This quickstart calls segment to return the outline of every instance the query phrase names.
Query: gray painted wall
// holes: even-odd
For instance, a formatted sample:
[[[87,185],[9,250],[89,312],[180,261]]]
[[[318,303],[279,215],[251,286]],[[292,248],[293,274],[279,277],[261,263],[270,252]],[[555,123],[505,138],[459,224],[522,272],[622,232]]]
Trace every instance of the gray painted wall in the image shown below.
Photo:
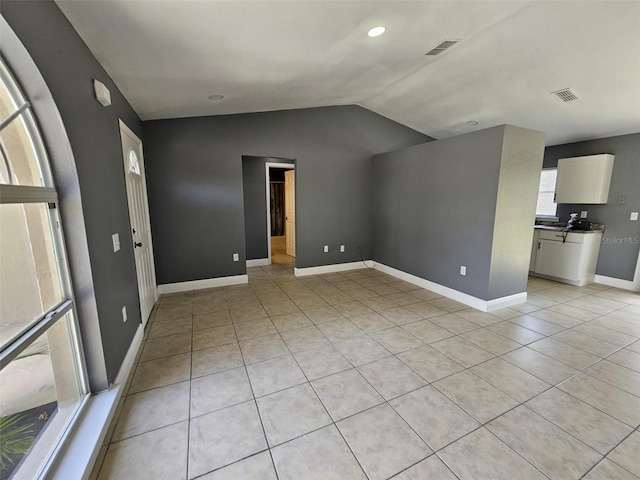
[[[532,226],[535,222],[535,214],[544,149],[545,134],[542,132],[506,125],[503,143],[492,246],[490,279],[487,299],[494,299],[526,291],[533,233]]]
[[[596,273],[605,276],[632,281],[639,254],[640,222],[630,220],[630,212],[640,210],[640,133],[546,147],[544,162],[544,168],[556,167],[558,159],[562,158],[607,153],[615,155],[614,166],[607,205],[559,205],[558,213],[562,221],[568,220],[570,213],[587,210],[590,221],[607,224],[600,250]],[[617,198],[621,195],[627,196],[625,205],[617,205]]]
[[[61,114],[75,158],[79,185],[64,185],[68,189],[80,189],[94,288],[108,382],[113,382],[140,322],[140,316],[133,248],[131,241],[118,120],[122,118],[136,133],[141,131],[140,120],[101,66],[54,3],[50,1],[25,2],[3,0],[0,5],[2,14],[26,48],[36,64],[48,86]],[[106,109],[94,100],[92,82],[94,78],[102,81],[111,91],[112,105]],[[114,255],[110,235],[120,232],[121,250]],[[77,301],[92,302],[86,291],[74,284]],[[129,320],[123,324],[121,313],[122,306],[127,306]],[[98,389],[106,387],[97,379],[91,378],[92,388]],[[61,209],[61,215],[77,213]]]
[[[249,114],[151,121],[144,122],[145,159],[158,283],[163,284],[244,274],[246,261],[242,164],[242,156],[257,156],[296,159],[297,268],[355,261],[359,260],[355,245],[360,245],[368,257],[372,251],[372,155],[425,142],[430,138],[358,106],[338,106],[321,108]],[[338,253],[339,244],[346,244],[346,253]],[[232,262],[234,252],[240,253],[240,262]],[[324,244],[330,245],[330,253],[322,253]]]
[[[538,141],[527,138],[530,131],[509,126],[500,126],[376,156],[374,160],[374,209],[377,213],[374,224],[374,260],[389,266],[476,297],[487,300],[524,291],[529,262],[518,259],[529,255],[535,209],[535,195],[526,192],[524,202],[530,201],[524,220],[519,220],[515,232],[510,230],[507,217],[512,214],[507,204],[513,195],[518,195],[518,187],[525,187],[537,193],[544,138],[535,132]],[[515,262],[506,260],[493,250],[494,238],[501,236],[500,245],[508,249],[508,234],[516,241],[525,241],[526,249],[514,253],[519,256]],[[537,150],[538,156],[533,166],[520,167],[520,162],[528,162]],[[531,177],[522,181],[518,180],[518,170]],[[460,265],[468,267],[466,276],[459,275]],[[509,285],[513,277],[519,281]]]
[[[243,156],[242,161],[244,205],[244,215],[246,254],[248,260],[269,258],[267,234],[267,221],[266,214],[267,210],[266,193],[266,162],[281,163],[290,163],[294,165],[295,161],[274,158]]]

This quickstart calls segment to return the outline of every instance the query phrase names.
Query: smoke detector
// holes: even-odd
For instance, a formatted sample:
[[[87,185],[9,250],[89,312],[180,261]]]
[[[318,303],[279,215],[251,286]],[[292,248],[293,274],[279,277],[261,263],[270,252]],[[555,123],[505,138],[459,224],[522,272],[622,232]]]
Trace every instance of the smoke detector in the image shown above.
[[[562,100],[564,102],[570,102],[578,99],[581,98],[575,91],[570,88],[567,88],[553,92],[552,93]]]
[[[433,56],[438,55],[459,42],[461,39],[445,39],[436,46],[426,53],[425,55],[429,56]]]

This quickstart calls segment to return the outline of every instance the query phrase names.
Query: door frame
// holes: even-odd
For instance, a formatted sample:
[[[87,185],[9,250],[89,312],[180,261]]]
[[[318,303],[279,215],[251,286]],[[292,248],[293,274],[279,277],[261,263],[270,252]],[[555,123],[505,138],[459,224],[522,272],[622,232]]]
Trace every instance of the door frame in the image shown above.
[[[151,232],[150,217],[148,197],[146,177],[146,171],[144,163],[144,150],[142,140],[126,125],[122,119],[119,119],[119,128],[122,146],[122,134],[124,133],[130,136],[141,145],[139,162],[143,187],[144,197],[143,201],[145,202],[147,209],[148,237],[146,240],[149,246],[149,250],[151,257],[151,270],[153,285],[154,304],[158,302],[158,294],[157,281],[155,269],[155,257],[153,247]],[[133,241],[131,229],[131,215],[129,203],[128,192],[126,186],[127,178],[126,180],[127,170],[126,163],[124,157],[122,165],[124,173],[125,187],[125,191],[127,198],[127,209],[129,224],[129,234]],[[142,317],[142,306],[140,296],[140,286],[138,285],[139,306]],[[150,318],[141,318],[143,328]],[[138,268],[135,261],[135,252],[134,255],[134,268]],[[136,282],[138,277],[136,274]]]
[[[295,170],[295,164],[289,163],[265,162],[265,167],[266,179],[265,183],[266,187],[266,209],[267,227],[266,232],[267,236],[268,258],[268,264],[272,265],[271,242],[271,221],[270,217],[271,207],[270,184],[270,168],[278,168],[291,170],[291,169]]]

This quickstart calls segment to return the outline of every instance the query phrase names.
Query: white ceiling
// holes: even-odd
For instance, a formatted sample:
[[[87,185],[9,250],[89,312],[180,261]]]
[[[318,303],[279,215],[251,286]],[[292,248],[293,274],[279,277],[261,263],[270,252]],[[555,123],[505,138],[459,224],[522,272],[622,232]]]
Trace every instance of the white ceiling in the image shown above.
[[[350,1],[270,1],[207,1],[55,0],[58,5],[143,120],[264,111],[347,104],[357,104],[438,139],[506,123],[546,131],[548,145],[640,131],[640,1]],[[436,58],[423,55],[448,37],[462,41]],[[550,93],[571,86],[582,98],[566,104]],[[367,31],[377,24],[388,28],[382,37],[368,38]],[[226,96],[222,102],[212,102],[207,98],[217,93]],[[475,126],[466,125],[471,119],[479,123]]]

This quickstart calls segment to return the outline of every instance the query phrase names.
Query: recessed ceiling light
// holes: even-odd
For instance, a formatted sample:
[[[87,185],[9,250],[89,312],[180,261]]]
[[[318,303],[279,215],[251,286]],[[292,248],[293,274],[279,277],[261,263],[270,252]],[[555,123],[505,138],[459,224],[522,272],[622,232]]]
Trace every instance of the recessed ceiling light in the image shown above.
[[[386,30],[387,29],[383,26],[379,26],[373,28],[368,31],[368,36],[371,37],[376,37],[382,35]]]
[[[222,95],[212,95],[208,97],[209,99],[210,100],[215,102],[220,101],[224,99],[224,96]]]
[[[472,120],[471,121],[467,121],[466,124],[470,126],[473,126],[478,125],[478,121]]]

